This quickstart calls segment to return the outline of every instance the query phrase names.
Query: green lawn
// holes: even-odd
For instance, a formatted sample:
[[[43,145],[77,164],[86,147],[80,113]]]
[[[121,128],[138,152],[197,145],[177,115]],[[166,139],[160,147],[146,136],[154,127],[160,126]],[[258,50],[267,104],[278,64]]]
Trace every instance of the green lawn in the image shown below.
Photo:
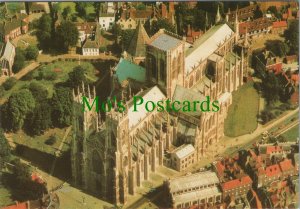
[[[62,129],[54,128],[55,129],[50,129],[44,133],[45,134],[39,136],[31,137],[27,135],[22,131],[18,131],[17,133],[13,133],[11,136],[14,142],[18,144],[23,145],[26,147],[37,150],[43,152],[53,155],[55,151],[59,148],[61,141],[62,141],[65,134],[66,128]],[[57,139],[57,141],[52,145],[48,145],[45,143],[49,138],[51,135],[55,135]],[[64,147],[63,151],[67,150],[68,146],[64,146]],[[69,136],[70,138],[70,134],[69,132]],[[68,141],[67,139],[66,142]]]
[[[286,132],[281,135],[286,139],[288,140],[286,141],[296,141],[299,136],[299,128],[300,127],[296,126],[292,128]]]
[[[252,82],[242,85],[237,91],[233,92],[233,100],[231,105],[229,108],[228,114],[224,124],[225,132],[224,130],[226,136],[234,137],[249,133],[255,130],[257,126],[257,118],[258,110],[259,96],[257,92],[254,88]]]
[[[1,207],[13,204],[15,202],[11,199],[11,195],[10,191],[5,188],[1,186],[0,187],[0,207]]]

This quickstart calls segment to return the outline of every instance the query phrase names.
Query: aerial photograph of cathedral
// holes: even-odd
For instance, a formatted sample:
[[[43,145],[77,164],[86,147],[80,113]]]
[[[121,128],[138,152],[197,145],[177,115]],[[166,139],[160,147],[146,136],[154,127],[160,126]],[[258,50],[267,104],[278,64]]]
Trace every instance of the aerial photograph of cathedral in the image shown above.
[[[228,209],[299,208],[299,1],[186,1],[82,2],[77,1],[27,2],[0,2],[0,209],[158,209],[162,208],[191,209]]]

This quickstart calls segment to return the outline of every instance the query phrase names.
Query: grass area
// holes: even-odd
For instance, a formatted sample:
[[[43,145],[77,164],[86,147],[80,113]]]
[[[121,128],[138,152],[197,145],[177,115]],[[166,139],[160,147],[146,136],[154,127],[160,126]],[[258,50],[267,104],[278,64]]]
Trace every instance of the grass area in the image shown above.
[[[43,85],[47,88],[49,94],[49,98],[51,98],[53,94],[54,85],[57,83],[61,82],[65,82],[68,78],[68,73],[72,71],[74,67],[78,66],[79,62],[65,61],[59,61],[46,65],[41,65],[38,69],[31,72],[25,76],[20,80],[18,80],[15,86],[11,89],[5,92],[4,96],[0,98],[0,104],[3,104],[9,97],[12,93],[24,88],[27,88],[30,84],[30,83],[34,81],[38,82]],[[85,70],[86,68],[86,76],[89,80],[93,82],[97,80],[95,73],[96,68],[91,63],[87,62],[81,62],[80,64]],[[39,76],[40,72],[46,75],[56,74],[56,78],[53,80],[41,79],[40,81]]]
[[[77,22],[83,22],[85,21],[81,18],[77,16],[77,13],[75,7],[76,6],[75,2],[60,2],[58,3],[59,11],[60,15],[63,12],[64,8],[69,7],[71,8],[71,14],[75,14],[77,17]],[[85,7],[86,15],[86,19],[90,20],[94,18],[95,14],[95,10],[93,4],[94,3],[90,3]]]
[[[254,88],[252,82],[242,85],[237,91],[233,92],[233,100],[231,105],[229,108],[228,114],[224,124],[225,132],[226,136],[234,137],[249,133],[255,130],[257,126],[257,115],[259,110],[258,107],[259,100],[259,96],[257,92]]]
[[[23,34],[23,35],[18,37],[13,40],[12,39],[12,43],[17,47],[20,47],[22,49],[26,49],[29,45],[33,46],[37,46],[37,39],[35,35],[30,35],[28,32],[27,34]]]
[[[62,129],[54,128],[55,129],[50,129],[44,133],[45,134],[39,136],[31,137],[27,135],[21,130],[16,133],[11,134],[10,136],[13,140],[16,143],[22,145],[29,148],[39,150],[39,151],[48,153],[53,155],[55,151],[57,151],[63,138],[65,134],[66,128]],[[57,139],[55,143],[52,145],[48,145],[45,143],[49,138],[49,137],[53,135],[55,135]],[[66,147],[67,147],[68,146],[63,146]]]
[[[1,207],[13,204],[14,202],[11,198],[11,194],[9,190],[1,186],[0,187],[0,207]]]
[[[289,141],[293,142],[297,140],[298,137],[299,139],[299,128],[300,127],[296,126],[292,128],[286,132],[281,135],[288,141]]]

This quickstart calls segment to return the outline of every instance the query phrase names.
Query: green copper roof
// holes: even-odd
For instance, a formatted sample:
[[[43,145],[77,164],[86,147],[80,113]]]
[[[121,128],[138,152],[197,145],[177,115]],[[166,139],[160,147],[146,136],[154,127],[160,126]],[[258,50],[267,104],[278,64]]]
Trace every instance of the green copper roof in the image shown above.
[[[122,58],[121,58],[117,66],[116,67],[116,74],[120,83],[129,78],[133,79],[140,82],[145,82],[146,80],[146,69],[129,61]]]

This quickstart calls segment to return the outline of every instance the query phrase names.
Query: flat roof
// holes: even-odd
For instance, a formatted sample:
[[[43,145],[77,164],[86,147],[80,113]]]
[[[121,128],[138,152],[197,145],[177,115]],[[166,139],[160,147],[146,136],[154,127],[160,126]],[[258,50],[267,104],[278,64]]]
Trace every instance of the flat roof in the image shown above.
[[[175,204],[182,203],[191,202],[199,199],[203,199],[218,195],[221,195],[221,193],[219,189],[215,186],[213,187],[212,187],[196,191],[189,192],[174,196],[173,197]]]
[[[174,179],[170,180],[169,183],[170,193],[174,193],[175,192],[184,190],[196,187],[200,187],[206,185],[214,184],[218,184],[219,182],[219,180],[215,172],[209,171],[203,171],[205,172],[201,172],[194,174],[190,175],[181,177]]]
[[[175,47],[180,43],[181,43],[181,40],[164,33],[162,34],[161,34],[153,40],[150,44],[151,45],[155,47],[164,51],[170,50],[171,49]]]

